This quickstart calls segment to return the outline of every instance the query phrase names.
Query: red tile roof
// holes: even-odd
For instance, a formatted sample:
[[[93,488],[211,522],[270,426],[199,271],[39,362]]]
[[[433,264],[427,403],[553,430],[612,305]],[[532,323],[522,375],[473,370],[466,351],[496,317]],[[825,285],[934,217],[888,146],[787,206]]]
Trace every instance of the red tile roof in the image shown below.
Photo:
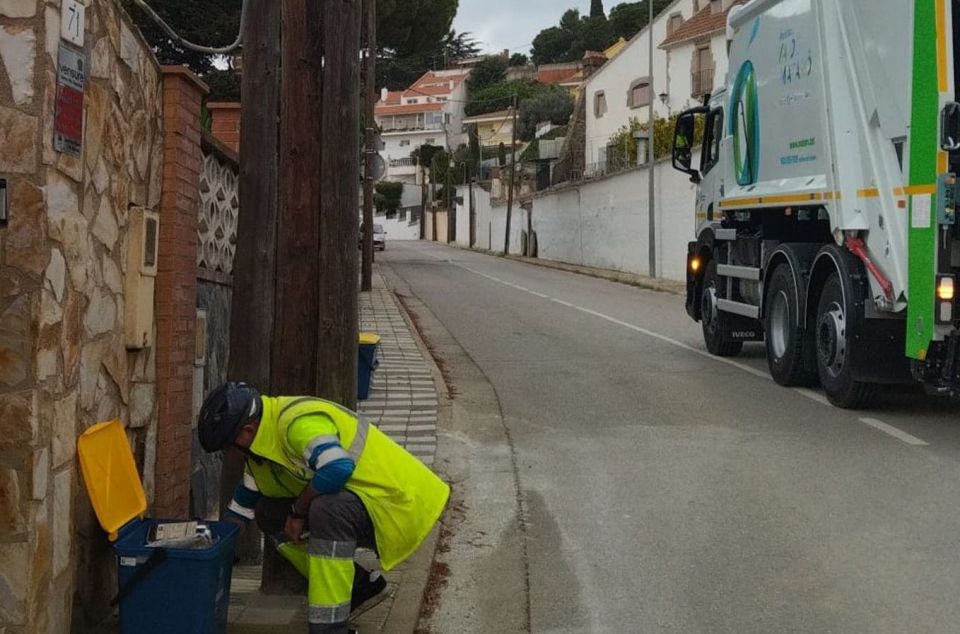
[[[447,86],[439,87],[441,86],[429,86],[417,87],[416,85],[403,93],[404,97],[419,96],[417,95],[425,96],[446,95],[450,93],[451,89]]]
[[[380,103],[384,103],[394,105],[399,105],[401,102],[403,96],[403,92],[399,91],[388,91],[386,100]]]
[[[549,69],[544,69],[538,70],[537,77],[537,81],[542,84],[558,84],[569,79],[576,74],[580,70],[575,67],[573,68]]]
[[[726,11],[714,13],[710,2],[695,15],[686,21],[660,44],[660,48],[667,48],[685,42],[710,35],[725,30],[727,23],[727,16],[732,7],[743,3],[745,0],[735,0]]]
[[[454,88],[464,81],[469,73],[465,72],[447,75],[439,75],[433,71],[429,71],[423,75],[411,86],[409,90],[418,92],[429,91],[438,91],[429,94],[444,94],[450,91],[449,82],[453,82]],[[428,84],[443,84],[443,86],[428,86]]]
[[[400,115],[438,111],[442,109],[444,103],[426,103],[397,105],[378,102],[375,108],[375,115],[380,116]]]

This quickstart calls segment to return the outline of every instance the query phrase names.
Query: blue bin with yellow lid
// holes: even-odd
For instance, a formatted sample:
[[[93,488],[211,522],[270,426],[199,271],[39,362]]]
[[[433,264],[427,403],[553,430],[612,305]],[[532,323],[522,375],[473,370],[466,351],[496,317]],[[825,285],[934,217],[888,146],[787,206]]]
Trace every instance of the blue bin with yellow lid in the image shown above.
[[[364,400],[368,398],[372,386],[374,373],[379,364],[378,354],[381,338],[378,334],[372,333],[360,333],[359,338],[358,383],[358,400]]]
[[[78,440],[79,462],[91,503],[99,521],[113,545],[118,565],[118,593],[116,599],[120,608],[120,631],[124,634],[168,634],[194,632],[221,634],[226,632],[233,558],[238,526],[225,522],[191,522],[145,518],[147,502],[126,434],[120,420],[96,424],[84,432]],[[197,534],[181,541],[163,538],[177,532],[195,530]],[[181,547],[162,546],[166,543]]]

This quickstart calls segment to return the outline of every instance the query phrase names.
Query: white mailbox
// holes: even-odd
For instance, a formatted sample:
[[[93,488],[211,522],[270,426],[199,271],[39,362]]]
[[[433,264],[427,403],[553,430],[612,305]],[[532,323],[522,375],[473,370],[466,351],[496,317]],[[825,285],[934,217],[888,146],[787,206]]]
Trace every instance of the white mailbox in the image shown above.
[[[130,232],[127,245],[127,264],[125,276],[125,302],[124,327],[125,344],[128,349],[140,349],[153,346],[154,316],[154,295],[158,253],[159,235],[159,219],[157,214],[140,207],[130,208],[129,217]]]

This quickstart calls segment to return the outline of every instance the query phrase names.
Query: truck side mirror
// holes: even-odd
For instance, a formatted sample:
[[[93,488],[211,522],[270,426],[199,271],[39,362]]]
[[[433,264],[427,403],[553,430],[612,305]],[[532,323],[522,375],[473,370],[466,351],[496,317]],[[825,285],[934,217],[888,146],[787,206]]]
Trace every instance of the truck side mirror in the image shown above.
[[[941,113],[941,135],[940,146],[943,151],[951,152],[960,149],[960,103],[952,102],[945,105]]]
[[[673,167],[679,171],[689,174],[692,182],[699,183],[700,179],[699,171],[692,168],[692,153],[694,145],[695,134],[696,112],[692,111],[686,111],[679,116],[675,127],[672,160]]]

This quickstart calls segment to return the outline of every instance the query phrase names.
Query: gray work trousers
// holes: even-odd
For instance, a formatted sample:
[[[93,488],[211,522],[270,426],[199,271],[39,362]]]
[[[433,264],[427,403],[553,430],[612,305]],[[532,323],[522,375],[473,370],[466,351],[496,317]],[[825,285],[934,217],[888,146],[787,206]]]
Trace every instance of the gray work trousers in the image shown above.
[[[317,496],[311,503],[306,522],[306,529],[310,534],[310,542],[322,542],[354,544],[358,547],[376,550],[374,527],[369,514],[358,496],[346,489],[337,493]],[[269,498],[263,497],[256,507],[256,521],[263,532],[286,557],[282,547],[289,541],[284,534],[284,527],[294,500],[290,498]],[[331,623],[309,622],[309,634],[348,634],[347,618]],[[355,563],[353,585],[355,589],[358,581],[367,572]],[[317,582],[308,576],[308,583]]]

